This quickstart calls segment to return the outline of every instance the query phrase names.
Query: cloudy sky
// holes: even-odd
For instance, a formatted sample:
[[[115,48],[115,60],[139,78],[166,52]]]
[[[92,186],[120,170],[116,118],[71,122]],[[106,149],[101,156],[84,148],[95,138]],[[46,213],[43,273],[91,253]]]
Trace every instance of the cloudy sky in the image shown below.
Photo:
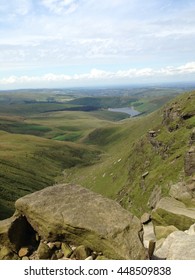
[[[101,85],[130,84],[184,81],[194,81],[195,69],[195,0],[190,0],[0,0],[0,89],[19,88],[60,87]]]

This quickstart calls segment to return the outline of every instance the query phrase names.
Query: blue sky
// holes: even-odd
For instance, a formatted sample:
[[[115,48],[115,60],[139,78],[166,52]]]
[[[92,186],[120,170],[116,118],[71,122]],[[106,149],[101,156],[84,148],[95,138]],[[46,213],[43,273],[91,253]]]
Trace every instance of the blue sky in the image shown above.
[[[187,81],[194,81],[195,69],[195,0],[83,0],[0,0],[0,89],[20,88],[55,87],[130,84]]]

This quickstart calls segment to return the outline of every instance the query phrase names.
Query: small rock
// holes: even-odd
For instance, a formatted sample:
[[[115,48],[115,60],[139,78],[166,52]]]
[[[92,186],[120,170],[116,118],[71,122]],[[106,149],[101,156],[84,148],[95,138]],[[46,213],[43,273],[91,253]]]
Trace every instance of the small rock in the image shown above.
[[[142,178],[144,179],[148,176],[149,172],[148,171],[142,174]]]
[[[56,252],[56,255],[57,259],[60,259],[64,257],[64,255],[62,251],[60,250]]]
[[[25,256],[28,256],[30,252],[29,248],[27,247],[23,247],[19,250],[18,255],[20,258],[21,258]]]
[[[56,247],[55,243],[51,242],[49,242],[48,244],[47,242],[48,247],[52,250]]]
[[[4,246],[0,247],[0,260],[5,260],[12,259],[10,257],[12,253],[12,252],[8,247]]]
[[[90,256],[85,259],[86,260],[93,260],[93,258],[94,257]]]
[[[71,256],[69,255],[71,255],[73,251],[71,247],[67,244],[66,243],[62,243],[61,248],[62,251],[65,257],[67,257],[67,258]]]
[[[49,248],[47,244],[41,242],[37,250],[38,258],[41,259],[48,259],[50,258],[52,254],[52,250]]]
[[[149,133],[150,137],[156,137],[156,132],[157,131],[151,130],[147,133]]]
[[[92,250],[87,247],[83,246],[85,245],[79,245],[81,246],[77,247],[71,256],[71,260],[72,258],[76,258],[78,260],[84,260],[91,255],[92,251]]]
[[[30,259],[26,256],[22,257],[22,260],[28,260]]]
[[[61,248],[61,242],[58,242],[58,241],[54,243],[56,248],[59,249]]]

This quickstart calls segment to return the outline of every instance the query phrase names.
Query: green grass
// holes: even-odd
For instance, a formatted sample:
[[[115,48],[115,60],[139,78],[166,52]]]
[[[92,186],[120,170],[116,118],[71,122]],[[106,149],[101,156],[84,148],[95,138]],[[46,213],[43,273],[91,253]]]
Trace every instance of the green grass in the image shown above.
[[[5,132],[0,132],[0,137],[1,141],[0,146],[1,151],[0,156],[0,174],[1,186],[0,190],[1,206],[4,210],[0,214],[0,218],[5,218],[6,207],[10,209],[10,204],[13,213],[13,204],[16,199],[24,195],[55,183],[57,177],[61,175],[64,169],[76,166],[80,166],[92,164],[99,159],[99,151],[85,147],[81,145],[70,143],[65,143],[57,141],[44,139],[36,136],[28,136],[17,134],[13,135]]]

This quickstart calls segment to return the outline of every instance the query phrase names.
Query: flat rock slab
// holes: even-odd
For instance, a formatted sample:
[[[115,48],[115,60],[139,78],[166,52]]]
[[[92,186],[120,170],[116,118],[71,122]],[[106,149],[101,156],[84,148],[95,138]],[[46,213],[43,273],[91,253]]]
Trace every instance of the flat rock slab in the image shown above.
[[[67,185],[63,184],[50,187],[23,197],[16,201],[15,205],[18,216],[24,215],[35,231],[44,239],[50,241],[54,241],[58,240],[72,243],[73,244],[82,244],[89,247],[94,251],[101,251],[103,255],[110,259],[145,259],[145,250],[140,240],[140,234],[142,227],[139,219],[121,207],[117,202],[113,201],[82,187],[74,185]]]
[[[162,198],[157,204],[156,207],[152,212],[152,219],[155,223],[157,225],[161,225],[165,226],[169,225],[173,225],[179,229],[182,230],[187,230],[191,225],[195,223],[195,208],[186,208],[185,204],[173,198],[168,197],[164,197],[166,198]]]

